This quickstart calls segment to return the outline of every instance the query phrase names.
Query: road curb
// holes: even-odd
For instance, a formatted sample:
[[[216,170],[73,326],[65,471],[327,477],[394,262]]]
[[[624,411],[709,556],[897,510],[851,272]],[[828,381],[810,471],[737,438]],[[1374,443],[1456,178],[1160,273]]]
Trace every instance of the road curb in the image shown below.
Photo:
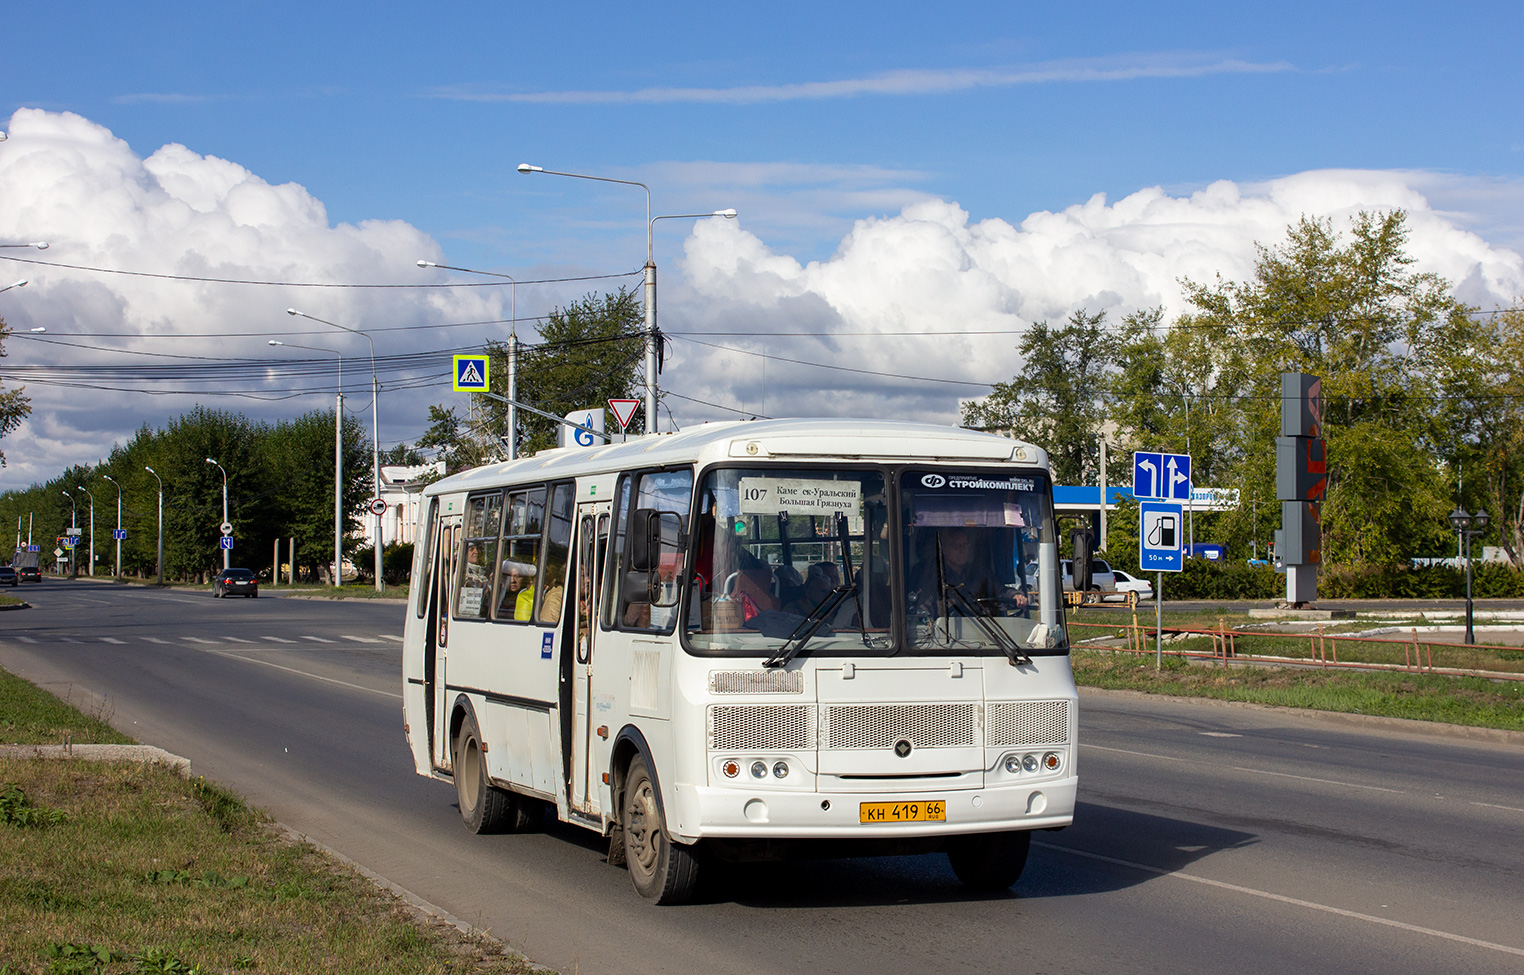
[[[14,758],[67,759],[71,758],[89,761],[132,761],[144,763],[162,763],[174,769],[182,775],[189,777],[190,761],[156,746],[108,744],[25,744],[21,745],[0,745],[0,757]]]
[[[1079,686],[1080,697],[1111,697],[1158,700],[1176,703],[1201,704],[1218,707],[1268,711],[1314,723],[1385,730],[1416,735],[1498,743],[1524,746],[1524,732],[1490,728],[1458,725],[1395,717],[1315,710],[1211,698],[1156,694],[1137,690],[1098,688]]]

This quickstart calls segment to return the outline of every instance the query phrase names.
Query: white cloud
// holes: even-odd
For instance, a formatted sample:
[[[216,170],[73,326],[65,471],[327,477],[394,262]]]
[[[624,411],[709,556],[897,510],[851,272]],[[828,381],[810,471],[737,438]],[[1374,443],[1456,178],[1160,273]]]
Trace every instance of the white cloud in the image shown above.
[[[692,294],[664,300],[662,321],[667,330],[717,333],[753,330],[754,336],[711,337],[705,341],[881,373],[988,383],[1010,379],[1020,365],[1015,350],[1021,331],[1036,320],[1061,321],[1079,308],[1121,314],[1162,305],[1168,318],[1183,311],[1181,280],[1245,279],[1252,274],[1257,242],[1273,246],[1283,241],[1286,227],[1305,215],[1326,217],[1342,228],[1361,210],[1405,209],[1409,214],[1410,248],[1418,267],[1449,278],[1462,300],[1492,308],[1524,293],[1524,259],[1465,228],[1467,213],[1437,211],[1419,188],[1434,181],[1422,173],[1318,170],[1250,185],[1221,181],[1183,196],[1149,187],[1110,204],[1101,194],[1058,212],[1036,212],[1017,223],[995,218],[974,222],[953,202],[931,199],[909,204],[897,216],[860,219],[828,260],[800,263],[735,224],[706,220],[688,241],[683,271]],[[772,361],[764,368],[755,356],[680,341],[681,367],[669,370],[669,386],[696,399],[771,415],[890,413],[954,422],[957,402],[971,392],[947,382],[916,382]],[[762,334],[811,330],[827,333],[820,338],[764,339]],[[722,415],[692,407],[693,415]]]
[[[262,281],[385,283],[442,280],[417,270],[417,258],[443,260],[437,242],[405,222],[380,220],[330,226],[324,205],[297,184],[272,185],[235,163],[168,144],[144,159],[102,126],[75,114],[23,109],[11,117],[8,140],[0,143],[0,241],[47,239],[48,251],[0,250],[0,257],[156,274]],[[508,294],[486,289],[420,291],[265,287],[97,273],[3,260],[0,266],[31,283],[0,297],[0,312],[18,332],[7,343],[6,366],[94,365],[171,361],[143,354],[265,360],[280,356],[319,358],[322,354],[269,349],[265,338],[299,330],[314,333],[294,341],[340,350],[359,376],[369,348],[363,338],[285,316],[289,305],[341,324],[392,326],[505,318]],[[1,443],[9,465],[0,472],[0,490],[47,478],[70,464],[95,462],[144,422],[156,427],[197,402],[272,416],[325,407],[332,400],[314,393],[279,405],[229,397],[229,385],[267,397],[290,393],[270,383],[204,384],[181,391],[161,383],[156,396],[28,383],[34,415]],[[381,342],[382,352],[444,347],[453,337],[436,331]],[[26,333],[38,325],[49,329],[39,340]]]
[[[1286,62],[1257,63],[1195,55],[1125,55],[1106,59],[1055,61],[1009,68],[897,70],[863,78],[767,85],[752,85],[723,88],[677,87],[652,87],[630,91],[590,90],[507,92],[480,85],[441,86],[425,92],[428,97],[465,101],[554,104],[664,104],[669,103],[748,104],[830,100],[871,96],[908,96],[945,93],[982,88],[999,88],[1040,84],[1113,82],[1166,78],[1191,78],[1223,74],[1268,73],[1295,70]]]

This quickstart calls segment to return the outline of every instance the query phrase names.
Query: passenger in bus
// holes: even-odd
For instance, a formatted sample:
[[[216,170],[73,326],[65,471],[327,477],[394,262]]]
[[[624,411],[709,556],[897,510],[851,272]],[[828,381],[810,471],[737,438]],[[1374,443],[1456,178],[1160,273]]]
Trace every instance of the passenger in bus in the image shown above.
[[[818,562],[810,565],[803,585],[798,591],[796,598],[784,607],[787,611],[802,616],[807,615],[824,601],[840,584],[840,568],[835,562]]]
[[[920,541],[921,555],[910,590],[911,610],[932,615],[948,615],[948,608],[941,605],[940,582],[950,589],[956,586],[967,600],[993,608],[991,600],[999,600],[1008,609],[1023,610],[1027,604],[1025,589],[1012,590],[1000,577],[977,529],[962,527],[922,530]],[[938,544],[940,539],[941,569],[938,565]]]
[[[536,567],[532,564],[511,560],[503,560],[502,567],[504,578],[503,594],[499,608],[499,618],[503,617],[512,607],[512,619],[520,621],[529,621],[531,617],[535,588]]]

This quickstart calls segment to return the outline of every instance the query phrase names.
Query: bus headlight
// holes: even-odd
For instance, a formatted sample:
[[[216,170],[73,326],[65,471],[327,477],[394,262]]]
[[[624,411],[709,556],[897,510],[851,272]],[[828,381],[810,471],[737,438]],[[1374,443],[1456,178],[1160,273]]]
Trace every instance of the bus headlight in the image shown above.
[[[768,773],[768,767],[766,763],[760,760],[753,762],[750,768],[751,775],[756,779],[764,779]]]
[[[1031,773],[1038,771],[1039,767],[1039,758],[1034,754],[1027,754],[1022,760],[1022,766],[1025,771]]]
[[[1019,756],[1013,754],[1005,757],[1003,764],[1006,771],[1012,774],[1020,774],[1022,767],[1021,760]]]
[[[778,761],[773,765],[772,770],[773,775],[778,779],[782,779],[787,777],[789,773],[789,767],[787,763],[783,761]]]

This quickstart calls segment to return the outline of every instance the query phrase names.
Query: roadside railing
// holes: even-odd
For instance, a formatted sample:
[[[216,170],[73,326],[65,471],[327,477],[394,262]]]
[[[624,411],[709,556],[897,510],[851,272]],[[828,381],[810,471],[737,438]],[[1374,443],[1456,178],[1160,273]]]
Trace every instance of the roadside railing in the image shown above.
[[[1161,642],[1152,623],[1141,621],[1134,610],[1129,624],[1069,621],[1073,648],[1207,660],[1225,668],[1233,664],[1361,670],[1401,671],[1451,676],[1479,676],[1499,680],[1524,681],[1524,648],[1423,639],[1415,626],[1402,638],[1331,633],[1323,623],[1308,632],[1274,633],[1234,629],[1222,618],[1214,628],[1170,626],[1163,628]]]

